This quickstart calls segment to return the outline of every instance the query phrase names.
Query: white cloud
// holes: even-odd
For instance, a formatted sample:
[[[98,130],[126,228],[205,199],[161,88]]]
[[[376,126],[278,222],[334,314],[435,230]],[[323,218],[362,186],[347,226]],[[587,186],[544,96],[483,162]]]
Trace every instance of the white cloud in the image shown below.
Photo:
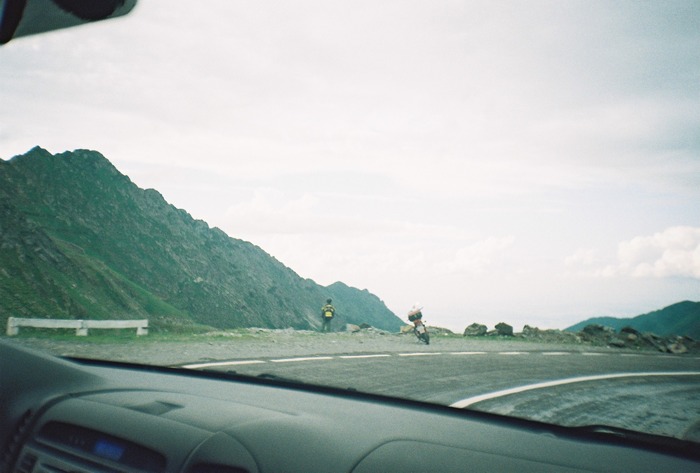
[[[630,240],[619,243],[616,262],[603,268],[598,274],[605,277],[626,276],[637,278],[661,278],[680,277],[700,279],[700,228],[687,226],[676,226],[650,236],[637,236]]]

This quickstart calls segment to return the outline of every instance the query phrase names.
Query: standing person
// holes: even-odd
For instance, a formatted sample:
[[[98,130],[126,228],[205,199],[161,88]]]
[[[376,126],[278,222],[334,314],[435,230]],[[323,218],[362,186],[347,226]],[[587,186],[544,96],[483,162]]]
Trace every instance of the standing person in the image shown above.
[[[331,305],[332,301],[331,299],[327,299],[325,305],[321,309],[322,327],[321,332],[331,332],[331,321],[335,314],[335,308]]]

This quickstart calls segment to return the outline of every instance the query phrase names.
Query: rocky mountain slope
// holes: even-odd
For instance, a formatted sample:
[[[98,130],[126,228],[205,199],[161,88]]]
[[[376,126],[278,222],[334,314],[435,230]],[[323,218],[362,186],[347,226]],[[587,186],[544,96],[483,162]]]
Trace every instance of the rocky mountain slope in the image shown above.
[[[367,323],[379,328],[395,331],[403,324],[375,295],[338,283],[325,287],[303,278],[252,243],[233,238],[167,203],[157,191],[140,189],[98,152],[81,150],[54,155],[38,147],[25,154],[0,163],[0,323],[5,324],[7,317],[89,318],[106,319],[150,318],[152,326],[163,329],[203,325],[221,328],[250,327],[313,329],[320,325],[319,309],[328,297],[333,298],[338,311],[335,325]]]
[[[589,325],[595,324],[612,328],[618,331],[625,327],[630,327],[640,332],[650,332],[661,336],[676,335],[686,336],[700,341],[700,302],[683,301],[656,311],[630,318],[599,317],[586,320],[565,329],[571,332],[577,332]]]

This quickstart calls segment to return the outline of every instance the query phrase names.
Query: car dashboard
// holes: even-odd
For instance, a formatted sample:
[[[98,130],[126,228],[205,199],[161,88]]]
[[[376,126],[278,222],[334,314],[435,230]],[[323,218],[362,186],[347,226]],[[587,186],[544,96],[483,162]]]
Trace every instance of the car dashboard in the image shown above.
[[[297,472],[349,472],[356,473],[401,471],[482,472],[602,472],[606,471],[655,472],[661,471],[700,472],[700,460],[689,450],[667,451],[529,421],[330,388],[297,384],[278,380],[96,361],[63,359],[30,350],[10,342],[0,342],[0,471],[9,473],[154,472],[212,473]]]

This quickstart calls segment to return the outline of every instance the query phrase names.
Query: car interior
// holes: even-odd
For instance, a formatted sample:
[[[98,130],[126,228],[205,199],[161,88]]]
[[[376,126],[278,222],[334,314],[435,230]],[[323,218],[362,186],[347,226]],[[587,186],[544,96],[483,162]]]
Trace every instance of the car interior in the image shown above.
[[[1,471],[10,473],[118,471],[127,472],[358,472],[395,471],[490,472],[503,471],[562,472],[566,471],[695,472],[700,465],[700,456],[694,443],[682,441],[666,442],[655,439],[587,429],[568,428],[491,414],[281,380],[172,368],[133,365],[102,361],[58,358],[5,341],[0,342],[0,425]]]

